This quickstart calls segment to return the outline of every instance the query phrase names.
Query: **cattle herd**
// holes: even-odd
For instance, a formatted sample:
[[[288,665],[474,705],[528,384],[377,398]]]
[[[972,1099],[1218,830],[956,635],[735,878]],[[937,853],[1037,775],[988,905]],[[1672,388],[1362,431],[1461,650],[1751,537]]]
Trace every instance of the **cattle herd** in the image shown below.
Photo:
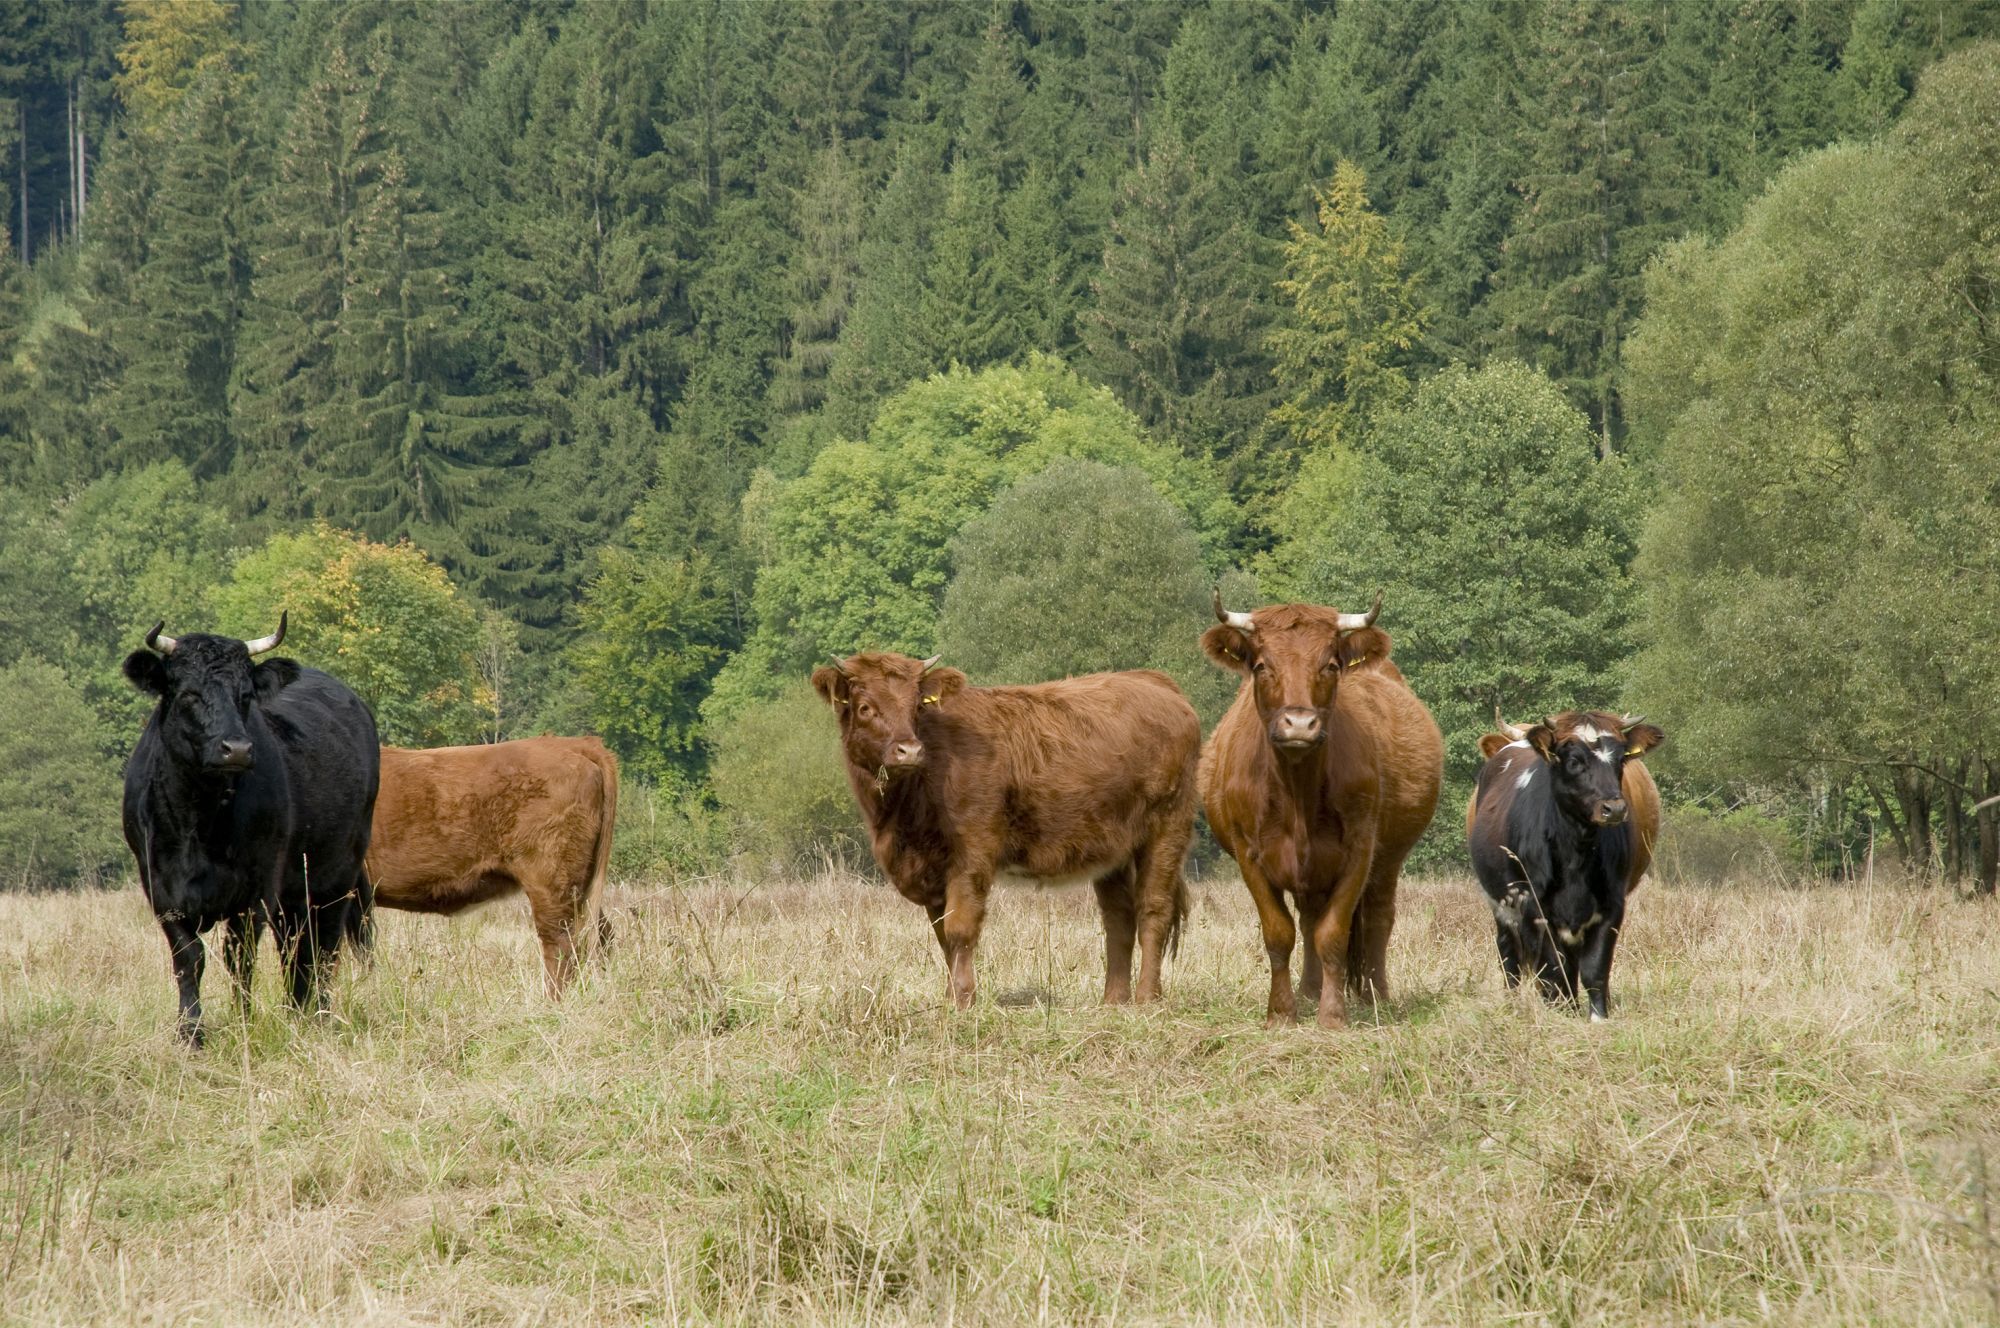
[[[1349,1000],[1382,1001],[1400,868],[1436,811],[1443,765],[1442,734],[1395,664],[1377,615],[1296,604],[1230,612],[1218,597],[1201,648],[1216,665],[1242,675],[1237,697],[1204,746],[1198,715],[1170,677],[1150,669],[1102,673],[1027,686],[978,687],[938,660],[867,651],[817,668],[811,684],[836,714],[849,782],[879,866],[898,891],[927,911],[957,1008],[975,1000],[974,957],[994,880],[1091,881],[1105,928],[1105,1003],[1155,1000],[1188,911],[1183,869],[1198,803],[1250,892],[1271,970],[1267,1025],[1291,1023],[1302,997],[1326,1028],[1346,1024]],[[323,1010],[325,973],[344,941],[367,946],[375,906],[446,914],[516,890],[526,896],[552,996],[564,990],[591,946],[611,937],[601,903],[619,792],[617,762],[595,738],[542,738],[426,751],[381,747],[369,708],[337,678],[273,656],[287,629],[282,615],[276,633],[256,640],[152,630],[123,664],[129,681],[158,700],[125,767],[124,833],[173,960],[183,1037],[202,1041],[203,934],[220,922],[237,999],[247,1005],[254,952],[267,924],[288,966],[293,1003]],[[1585,1004],[1593,1021],[1609,1016],[1608,974],[1628,895],[1648,867],[1659,824],[1659,796],[1639,757],[1663,740],[1661,729],[1630,716],[1571,710],[1482,738],[1483,766],[1466,813],[1470,861],[1494,915],[1501,966],[1510,987],[1529,974],[1548,1000]],[[1302,930],[1305,942],[1296,993],[1290,955]]]

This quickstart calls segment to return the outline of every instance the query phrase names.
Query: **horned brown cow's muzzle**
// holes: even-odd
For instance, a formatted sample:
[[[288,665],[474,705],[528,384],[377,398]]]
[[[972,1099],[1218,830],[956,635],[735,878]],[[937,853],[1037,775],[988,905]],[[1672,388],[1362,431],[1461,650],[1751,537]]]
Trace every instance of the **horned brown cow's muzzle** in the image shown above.
[[[1317,746],[1324,738],[1324,726],[1321,716],[1316,710],[1302,707],[1287,707],[1276,712],[1271,719],[1268,730],[1271,743],[1282,750],[1303,751]]]

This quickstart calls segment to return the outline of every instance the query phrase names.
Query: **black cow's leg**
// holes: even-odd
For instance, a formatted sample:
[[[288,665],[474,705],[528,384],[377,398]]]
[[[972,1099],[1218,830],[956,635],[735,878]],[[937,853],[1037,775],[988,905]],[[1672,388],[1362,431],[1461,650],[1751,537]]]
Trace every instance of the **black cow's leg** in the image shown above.
[[[342,929],[347,925],[349,900],[343,895],[328,902],[307,904],[302,926],[297,929],[297,944],[292,954],[291,977],[291,998],[295,1007],[325,1014],[329,1007],[326,977],[331,958],[336,954]]]
[[[1594,1023],[1608,1019],[1608,983],[1618,932],[1622,923],[1622,909],[1614,916],[1603,919],[1594,926],[1585,941],[1578,964],[1583,986],[1588,997],[1590,1017]]]
[[[180,1035],[192,1046],[199,1047],[204,1041],[200,987],[205,961],[205,950],[199,934],[180,917],[161,917],[160,922],[167,939],[178,987]]]
[[[228,919],[225,943],[225,960],[243,1017],[247,1019],[250,1013],[252,984],[256,949],[262,932],[263,918],[260,910],[254,908]]]

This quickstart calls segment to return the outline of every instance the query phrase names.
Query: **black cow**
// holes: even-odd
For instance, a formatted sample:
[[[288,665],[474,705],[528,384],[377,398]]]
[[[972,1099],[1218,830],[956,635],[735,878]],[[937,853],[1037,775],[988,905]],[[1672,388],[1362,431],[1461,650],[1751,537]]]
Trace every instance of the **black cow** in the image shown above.
[[[180,1032],[196,1046],[202,1041],[200,987],[205,955],[200,935],[219,922],[227,924],[226,960],[246,1005],[256,943],[266,920],[289,963],[293,1003],[326,1005],[320,981],[345,932],[357,931],[371,901],[364,867],[379,776],[379,745],[375,723],[366,705],[339,680],[281,657],[253,664],[251,657],[279,646],[287,624],[282,616],[277,634],[249,642],[205,633],[169,638],[156,626],[123,664],[129,681],[160,699],[125,767],[124,836],[138,863],[141,884],[166,935],[179,988]]]
[[[1657,831],[1658,801],[1644,798],[1636,810],[1628,806],[1621,775],[1626,762],[1657,745],[1665,736],[1655,725],[1603,713],[1569,711],[1528,728],[1517,741],[1497,748],[1480,771],[1468,828],[1469,847],[1476,874],[1494,913],[1500,956],[1509,987],[1519,982],[1525,962],[1545,998],[1575,1000],[1580,979],[1593,1022],[1608,1018],[1608,977],[1639,850],[1649,851]]]

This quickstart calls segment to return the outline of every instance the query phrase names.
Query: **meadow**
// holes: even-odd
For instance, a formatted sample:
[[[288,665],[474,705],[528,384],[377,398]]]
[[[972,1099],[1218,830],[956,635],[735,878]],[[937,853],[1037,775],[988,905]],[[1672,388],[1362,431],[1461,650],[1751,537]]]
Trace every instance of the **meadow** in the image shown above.
[[[1978,1323],[2000,1319],[2000,1233],[1988,1187],[2000,1168],[2000,909],[1932,885],[1643,885],[1618,954],[1612,1023],[1598,1027],[1502,988],[1486,906],[1465,879],[1408,882],[1392,955],[1393,1001],[1343,1034],[1261,1030],[1264,961],[1240,884],[1204,881],[1160,1007],[1100,1009],[1101,941],[1088,893],[1003,889],[980,949],[981,1002],[954,1016],[922,915],[880,884],[832,873],[818,879],[613,889],[618,946],[560,1006],[549,1002],[517,902],[451,921],[383,913],[373,965],[343,968],[330,1021],[300,1021],[282,1007],[267,946],[252,1017],[240,1020],[210,964],[211,1046],[192,1055],[175,1040],[166,949],[138,892],[0,897],[0,1320],[29,1323],[1645,1323]]]

